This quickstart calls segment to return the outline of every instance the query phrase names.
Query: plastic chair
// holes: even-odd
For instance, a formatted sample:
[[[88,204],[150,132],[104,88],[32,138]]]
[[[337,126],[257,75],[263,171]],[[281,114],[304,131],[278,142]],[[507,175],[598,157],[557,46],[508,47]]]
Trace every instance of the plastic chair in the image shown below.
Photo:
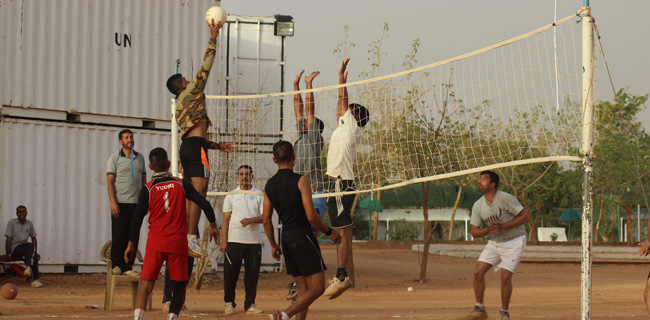
[[[105,296],[105,300],[104,311],[112,311],[113,299],[117,282],[130,282],[132,290],[132,309],[135,309],[135,302],[141,278],[138,276],[116,275],[112,274],[111,248],[112,240],[110,240],[104,244],[100,251],[100,260],[107,262],[107,278]],[[148,309],[152,310],[152,295],[149,295],[148,300]],[[136,258],[142,262],[143,258],[140,251],[137,250]]]

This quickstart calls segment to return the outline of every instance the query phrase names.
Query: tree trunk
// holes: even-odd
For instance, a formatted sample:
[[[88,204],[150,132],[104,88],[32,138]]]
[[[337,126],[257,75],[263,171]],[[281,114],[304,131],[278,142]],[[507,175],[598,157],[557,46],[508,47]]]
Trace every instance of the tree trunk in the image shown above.
[[[604,196],[605,190],[603,189],[601,193],[601,203],[598,221],[597,221],[595,233],[595,241],[598,241],[598,237],[600,224],[601,223],[604,206],[605,200]]]
[[[377,239],[378,218],[378,212],[376,211],[374,212],[373,223],[373,230],[372,239],[376,241]]]
[[[627,215],[627,226],[626,235],[627,239],[626,243],[629,245],[633,244],[632,243],[631,233],[632,221],[632,212],[638,196],[638,192],[636,192],[635,196],[631,203],[630,202],[629,206],[626,205],[622,205]],[[621,199],[622,201],[622,196]]]
[[[421,267],[419,280],[422,282],[426,281],[426,275],[428,260],[429,249],[433,230],[432,226],[429,222],[428,211],[428,195],[430,182],[422,183],[422,192],[423,202],[422,200],[423,208],[423,213],[425,229],[424,236],[424,240],[423,251],[421,257]]]
[[[455,217],[455,213],[459,204],[463,188],[462,184],[461,186],[460,184],[457,197],[452,213],[450,220],[450,228],[448,237],[448,241],[452,241],[453,227]]]

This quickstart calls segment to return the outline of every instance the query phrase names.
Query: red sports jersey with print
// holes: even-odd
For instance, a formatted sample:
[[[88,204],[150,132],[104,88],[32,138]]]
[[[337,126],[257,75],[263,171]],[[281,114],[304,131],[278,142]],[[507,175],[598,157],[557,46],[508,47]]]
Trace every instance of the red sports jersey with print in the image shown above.
[[[173,178],[174,179],[163,182],[153,180],[147,183],[146,186],[149,191],[149,231],[147,245],[147,251],[152,250],[164,252],[181,253],[187,254],[188,250],[187,245],[186,196],[181,179]]]

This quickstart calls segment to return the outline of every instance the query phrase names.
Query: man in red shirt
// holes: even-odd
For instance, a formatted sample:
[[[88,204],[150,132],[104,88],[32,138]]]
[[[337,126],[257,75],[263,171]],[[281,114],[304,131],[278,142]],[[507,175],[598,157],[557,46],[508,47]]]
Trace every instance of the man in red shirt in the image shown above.
[[[165,150],[161,148],[154,148],[149,155],[150,167],[154,172],[152,179],[141,189],[136,210],[133,219],[127,248],[124,255],[126,261],[132,260],[135,252],[134,243],[139,237],[139,232],[144,218],[149,211],[149,231],[145,258],[140,276],[142,280],[136,298],[134,320],[142,320],[148,296],[152,291],[162,265],[166,260],[172,282],[172,296],[167,320],[176,320],[185,300],[185,288],[188,277],[187,265],[188,251],[186,234],[187,230],[186,214],[186,199],[196,203],[205,213],[207,219],[210,223],[210,241],[214,238],[216,243],[218,236],[218,230],[215,220],[215,214],[210,204],[203,196],[199,194],[189,182],[173,177],[168,171],[170,164]]]

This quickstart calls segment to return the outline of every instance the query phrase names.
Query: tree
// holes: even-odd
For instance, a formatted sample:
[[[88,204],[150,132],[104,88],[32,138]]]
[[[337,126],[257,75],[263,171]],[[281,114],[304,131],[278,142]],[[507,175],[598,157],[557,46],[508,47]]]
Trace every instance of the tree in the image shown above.
[[[632,226],[632,211],[640,194],[640,186],[648,182],[650,170],[650,138],[643,128],[638,118],[638,114],[645,109],[644,103],[648,100],[648,95],[639,96],[628,94],[625,89],[620,89],[616,94],[612,102],[606,101],[600,101],[595,106],[597,116],[595,142],[594,182],[595,192],[614,198],[627,214],[627,225]],[[627,242],[631,245],[631,226],[627,231]],[[626,197],[627,192],[631,192],[630,196]]]

